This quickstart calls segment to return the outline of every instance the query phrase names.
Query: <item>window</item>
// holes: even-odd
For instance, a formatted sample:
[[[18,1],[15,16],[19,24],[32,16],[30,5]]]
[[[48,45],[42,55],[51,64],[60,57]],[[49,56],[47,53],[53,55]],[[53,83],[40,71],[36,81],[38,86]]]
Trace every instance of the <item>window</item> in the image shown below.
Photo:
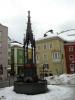
[[[70,71],[74,72],[74,64],[70,64]]]
[[[23,59],[20,59],[19,62],[21,65],[23,63]]]
[[[73,46],[69,46],[69,52],[72,52],[73,50]]]
[[[74,55],[69,55],[69,60],[74,60]]]
[[[51,49],[52,48],[52,44],[49,44],[49,49]]]
[[[40,48],[40,46],[37,46],[37,50],[41,49]]]
[[[36,55],[36,63],[39,63],[39,55]]]
[[[47,49],[47,44],[44,44],[44,49]]]
[[[38,55],[36,55],[36,60],[38,60]]]
[[[8,59],[8,65],[11,65],[11,61],[12,60]]]
[[[44,61],[45,62],[47,62],[47,55],[45,54],[43,55]]]
[[[3,67],[1,63],[0,66],[0,75],[3,74]]]
[[[0,42],[2,38],[2,32],[0,32]]]
[[[49,65],[47,64],[43,64],[43,68],[46,69],[44,68],[48,69],[49,67]]]
[[[60,53],[61,52],[53,52],[52,57],[53,61],[60,61],[61,60]]]
[[[18,49],[18,56],[21,57],[23,56],[23,51],[20,49]]]

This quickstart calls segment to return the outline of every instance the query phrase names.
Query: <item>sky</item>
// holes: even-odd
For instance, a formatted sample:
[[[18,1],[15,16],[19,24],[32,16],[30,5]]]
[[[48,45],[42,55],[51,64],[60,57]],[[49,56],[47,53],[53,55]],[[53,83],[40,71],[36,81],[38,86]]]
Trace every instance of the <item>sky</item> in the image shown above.
[[[0,23],[8,27],[8,33],[11,39],[16,40],[20,42],[24,42],[23,41],[24,34],[26,34],[27,22],[28,10],[32,11],[31,12],[31,18],[32,28],[33,34],[34,34],[36,38],[40,38],[45,32],[51,29],[53,29],[55,36],[57,32],[60,33],[62,31],[70,29],[75,29],[75,0],[0,0]],[[67,36],[68,33],[65,33],[61,34],[64,38],[63,34],[65,34],[67,40],[68,39],[74,39],[75,37],[73,36]],[[71,33],[69,30],[69,34]],[[48,34],[50,34],[49,32]]]

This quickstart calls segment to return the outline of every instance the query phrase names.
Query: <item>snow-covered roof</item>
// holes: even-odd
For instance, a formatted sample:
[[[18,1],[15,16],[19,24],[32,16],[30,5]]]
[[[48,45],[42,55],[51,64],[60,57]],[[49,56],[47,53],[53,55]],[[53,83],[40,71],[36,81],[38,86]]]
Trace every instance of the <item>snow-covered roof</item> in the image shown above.
[[[47,37],[42,37],[36,40],[37,41],[49,39],[59,39],[63,41],[66,41],[64,39],[58,36],[45,36]]]
[[[14,46],[23,47],[23,44],[19,42],[15,41],[13,42],[11,42],[11,46]],[[28,48],[31,48],[31,44],[29,44]]]
[[[16,41],[12,41],[14,42],[11,42],[11,46],[16,46],[23,47],[23,44]]]
[[[48,33],[44,34],[44,36],[42,36],[39,39],[38,36],[36,37],[36,41],[40,41],[40,40],[48,39],[49,38],[49,39],[53,39],[57,37],[60,38],[62,40],[67,42],[75,42],[75,29],[70,29],[70,30],[63,31],[59,33],[58,32],[50,33],[49,31]],[[45,37],[44,37],[45,36]]]

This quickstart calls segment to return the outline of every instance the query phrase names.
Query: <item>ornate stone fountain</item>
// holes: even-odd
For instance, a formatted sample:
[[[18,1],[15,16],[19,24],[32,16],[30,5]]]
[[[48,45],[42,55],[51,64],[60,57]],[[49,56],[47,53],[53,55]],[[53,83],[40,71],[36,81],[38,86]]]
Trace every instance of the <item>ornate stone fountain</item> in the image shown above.
[[[23,71],[21,75],[18,75],[17,79],[18,80],[14,81],[14,91],[18,93],[25,94],[33,95],[36,94],[44,93],[48,91],[47,86],[47,81],[43,79],[39,79],[37,75],[37,71],[36,67],[37,69],[36,64],[36,56],[35,49],[36,51],[35,41],[35,37],[34,39],[31,27],[30,16],[30,11],[28,11],[28,21],[27,25],[26,36],[24,38],[24,47],[23,45],[24,51],[24,66]],[[29,53],[29,47],[31,50],[31,56]]]

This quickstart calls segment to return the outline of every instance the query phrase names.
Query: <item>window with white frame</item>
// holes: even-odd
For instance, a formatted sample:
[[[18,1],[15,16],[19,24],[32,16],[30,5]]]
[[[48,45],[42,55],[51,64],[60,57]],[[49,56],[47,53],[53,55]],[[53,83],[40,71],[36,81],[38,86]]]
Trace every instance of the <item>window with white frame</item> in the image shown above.
[[[69,46],[69,52],[72,52],[73,50],[73,46]]]
[[[60,52],[53,52],[52,54],[52,58],[54,62],[57,62],[61,60]]]
[[[49,49],[51,49],[52,48],[52,44],[49,44]]]
[[[74,60],[74,55],[69,55],[69,60]]]
[[[36,62],[39,63],[39,55],[36,55]]]
[[[74,64],[70,64],[70,71],[74,72]]]

